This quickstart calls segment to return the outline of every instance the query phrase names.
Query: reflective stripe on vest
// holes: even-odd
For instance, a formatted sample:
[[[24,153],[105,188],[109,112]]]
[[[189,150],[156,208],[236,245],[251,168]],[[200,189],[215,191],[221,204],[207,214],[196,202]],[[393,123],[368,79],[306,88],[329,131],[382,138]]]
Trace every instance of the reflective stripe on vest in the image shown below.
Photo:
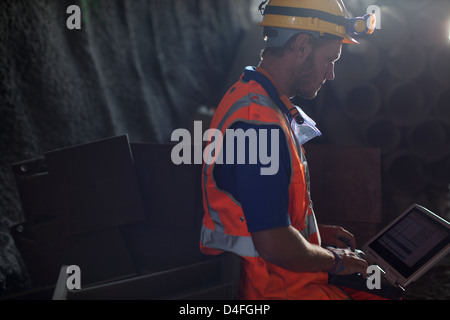
[[[309,241],[309,237],[318,231],[317,223],[314,214],[307,214],[305,224],[306,225],[305,229],[301,230],[300,232],[305,239]]]
[[[251,237],[243,236],[239,236],[229,235],[224,233],[209,229],[203,225],[201,232],[201,244],[206,247],[217,249],[217,250],[230,251],[240,256],[251,257],[258,257],[259,255],[255,248]]]

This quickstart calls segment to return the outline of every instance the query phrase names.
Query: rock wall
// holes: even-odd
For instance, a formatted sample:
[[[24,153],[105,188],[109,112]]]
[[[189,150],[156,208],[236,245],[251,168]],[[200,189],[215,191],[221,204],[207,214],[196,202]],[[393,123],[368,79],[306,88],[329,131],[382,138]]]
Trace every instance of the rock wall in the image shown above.
[[[174,128],[188,127],[198,105],[216,105],[222,93],[235,48],[241,40],[249,22],[249,1],[228,0],[4,0],[0,2],[0,293],[13,291],[28,285],[25,268],[9,233],[9,227],[23,219],[20,201],[11,167],[12,163],[37,157],[46,151],[127,133],[132,142],[168,142]],[[81,29],[68,30],[66,23],[71,14],[66,12],[69,5],[77,5],[81,10]]]

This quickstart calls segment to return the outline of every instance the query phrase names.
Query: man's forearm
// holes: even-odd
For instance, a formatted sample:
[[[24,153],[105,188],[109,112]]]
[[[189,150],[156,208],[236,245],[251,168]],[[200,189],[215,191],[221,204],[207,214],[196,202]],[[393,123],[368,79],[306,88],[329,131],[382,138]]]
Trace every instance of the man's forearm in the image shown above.
[[[295,272],[313,272],[329,270],[334,266],[335,260],[333,253],[316,245],[310,243],[294,228],[289,226],[258,232],[252,233],[252,237],[256,248],[263,259],[269,262],[277,265],[285,269]]]

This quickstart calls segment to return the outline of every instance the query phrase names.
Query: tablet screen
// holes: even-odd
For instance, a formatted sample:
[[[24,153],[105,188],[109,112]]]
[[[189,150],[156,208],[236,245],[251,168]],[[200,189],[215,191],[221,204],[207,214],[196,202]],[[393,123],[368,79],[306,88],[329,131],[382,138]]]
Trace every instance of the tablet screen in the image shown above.
[[[374,240],[369,246],[373,250],[406,278],[410,276],[449,244],[450,240],[450,233],[449,228],[441,224],[418,209],[414,208],[400,219],[391,227]]]

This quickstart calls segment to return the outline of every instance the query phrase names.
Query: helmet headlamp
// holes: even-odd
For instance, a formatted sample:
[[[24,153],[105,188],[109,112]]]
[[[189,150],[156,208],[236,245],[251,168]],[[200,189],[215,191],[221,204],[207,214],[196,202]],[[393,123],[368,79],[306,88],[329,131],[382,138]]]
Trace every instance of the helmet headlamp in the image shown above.
[[[361,17],[351,18],[346,18],[348,21],[348,25],[346,29],[348,35],[349,34],[357,35],[366,34],[371,34],[374,32],[376,25],[376,17],[373,13],[369,13]]]

